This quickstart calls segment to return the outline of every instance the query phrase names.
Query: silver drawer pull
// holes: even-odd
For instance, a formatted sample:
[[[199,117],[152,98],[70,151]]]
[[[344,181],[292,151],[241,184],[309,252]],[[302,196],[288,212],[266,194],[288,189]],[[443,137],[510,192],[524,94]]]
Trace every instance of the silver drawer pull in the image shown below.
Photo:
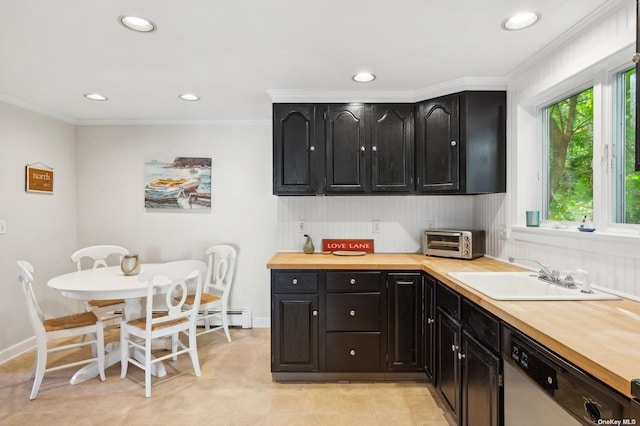
[[[316,310],[315,309],[312,313],[312,315],[317,317],[318,315],[318,311]]]
[[[455,345],[452,345],[452,351],[454,352],[459,349],[459,346]]]
[[[356,280],[355,278],[351,278],[349,282],[351,285],[355,285],[356,284]]]
[[[434,323],[434,319],[430,318],[428,318],[427,321],[428,324],[432,324]]]
[[[349,315],[353,317],[356,315],[356,311],[354,310],[350,310]]]
[[[457,142],[455,141],[451,141],[450,143],[452,147],[455,147],[457,144]]]
[[[349,352],[349,353],[351,356],[355,356],[356,355],[356,351],[353,349],[352,348]]]
[[[295,277],[292,281],[293,286],[294,285],[297,285],[298,283],[297,277],[296,279]]]
[[[315,146],[310,146],[310,150],[311,152],[315,151]]]

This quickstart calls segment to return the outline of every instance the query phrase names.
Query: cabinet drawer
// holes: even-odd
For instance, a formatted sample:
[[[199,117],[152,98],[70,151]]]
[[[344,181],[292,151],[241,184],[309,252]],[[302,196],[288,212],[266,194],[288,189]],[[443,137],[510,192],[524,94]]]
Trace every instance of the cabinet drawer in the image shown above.
[[[317,292],[318,286],[318,279],[317,272],[301,271],[272,271],[272,284],[274,293],[313,293]]]
[[[436,305],[455,319],[460,321],[460,295],[455,292],[447,287],[438,281],[436,291]]]
[[[499,354],[500,348],[500,326],[498,320],[477,306],[466,300],[462,301],[462,316],[463,328],[480,342],[486,345],[495,352]]]
[[[327,327],[327,331],[379,331],[381,319],[380,298],[380,293],[329,293],[326,295]]]
[[[327,272],[327,291],[341,292],[348,291],[380,291],[381,285],[381,272]]]
[[[371,332],[369,333],[328,333],[326,340],[326,362],[327,370],[335,372],[343,371],[354,372],[371,372],[380,371],[381,367],[381,360],[380,347],[381,337],[379,332]]]

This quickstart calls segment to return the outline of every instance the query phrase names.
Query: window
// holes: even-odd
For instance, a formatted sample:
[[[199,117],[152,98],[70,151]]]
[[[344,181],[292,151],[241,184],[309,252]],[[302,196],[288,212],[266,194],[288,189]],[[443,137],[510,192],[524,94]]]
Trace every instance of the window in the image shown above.
[[[640,224],[640,172],[635,172],[634,168],[635,156],[635,135],[636,69],[632,68],[618,74],[617,83],[623,94],[617,97],[622,104],[617,110],[622,117],[620,117],[621,129],[615,156],[616,160],[615,164],[616,170],[615,176],[616,212],[616,223]]]
[[[546,126],[546,205],[546,218],[555,221],[579,221],[585,216],[593,219],[593,123],[594,119],[593,110],[593,87],[568,97],[546,107],[543,114]]]

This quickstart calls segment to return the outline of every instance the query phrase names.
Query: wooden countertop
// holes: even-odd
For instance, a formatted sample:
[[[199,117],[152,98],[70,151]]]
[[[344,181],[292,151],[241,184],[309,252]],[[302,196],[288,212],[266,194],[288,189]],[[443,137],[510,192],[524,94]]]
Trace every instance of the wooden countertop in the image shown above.
[[[631,379],[640,378],[640,303],[625,299],[606,301],[500,301],[492,299],[448,276],[447,272],[517,271],[523,269],[510,264],[486,257],[473,260],[458,260],[429,257],[418,254],[391,253],[387,254],[367,254],[363,256],[336,256],[329,254],[312,254],[282,252],[275,254],[266,266],[271,269],[421,270],[433,276],[467,298],[521,331],[626,396],[631,397]]]

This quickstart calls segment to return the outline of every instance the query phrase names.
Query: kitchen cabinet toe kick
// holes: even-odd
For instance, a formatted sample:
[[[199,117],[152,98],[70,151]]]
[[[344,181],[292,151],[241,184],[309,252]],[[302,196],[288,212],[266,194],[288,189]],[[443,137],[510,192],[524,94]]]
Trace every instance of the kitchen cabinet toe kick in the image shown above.
[[[390,381],[394,382],[399,381],[429,382],[430,381],[425,372],[272,372],[272,380],[278,382],[302,382],[306,381],[319,382],[356,382],[379,381]]]

